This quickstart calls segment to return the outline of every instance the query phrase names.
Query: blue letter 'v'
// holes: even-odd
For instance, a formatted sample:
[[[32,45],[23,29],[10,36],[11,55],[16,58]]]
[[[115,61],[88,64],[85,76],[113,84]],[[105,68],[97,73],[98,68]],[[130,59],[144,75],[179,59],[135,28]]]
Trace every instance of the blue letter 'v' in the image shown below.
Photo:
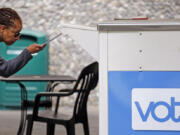
[[[144,113],[143,113],[141,108],[139,102],[136,101],[135,104],[140,115],[143,121],[147,121],[147,119],[149,116],[149,114],[153,106],[154,102],[150,102],[150,103],[144,115]]]

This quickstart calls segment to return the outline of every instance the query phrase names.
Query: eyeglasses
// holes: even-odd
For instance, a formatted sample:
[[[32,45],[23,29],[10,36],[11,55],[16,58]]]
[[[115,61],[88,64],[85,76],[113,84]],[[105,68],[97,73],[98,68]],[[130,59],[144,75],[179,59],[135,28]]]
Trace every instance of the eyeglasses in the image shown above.
[[[20,36],[21,33],[19,32],[15,32],[14,37],[16,37]]]

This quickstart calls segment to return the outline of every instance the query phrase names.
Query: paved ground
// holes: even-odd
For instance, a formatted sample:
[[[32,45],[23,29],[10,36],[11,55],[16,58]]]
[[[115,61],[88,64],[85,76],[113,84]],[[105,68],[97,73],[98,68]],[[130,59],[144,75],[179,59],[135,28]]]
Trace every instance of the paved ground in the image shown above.
[[[17,130],[18,128],[20,117],[20,111],[0,111],[0,135],[16,135]],[[99,121],[98,120],[98,109],[93,107],[89,107],[88,110],[89,116],[90,134],[91,135],[97,135],[99,134],[98,125]],[[34,126],[33,135],[46,135],[46,125],[41,123],[35,123]],[[64,127],[59,125],[57,125],[55,134],[58,135],[66,135],[66,132]],[[84,135],[83,132],[82,125],[80,124],[79,123],[76,127],[76,135]]]

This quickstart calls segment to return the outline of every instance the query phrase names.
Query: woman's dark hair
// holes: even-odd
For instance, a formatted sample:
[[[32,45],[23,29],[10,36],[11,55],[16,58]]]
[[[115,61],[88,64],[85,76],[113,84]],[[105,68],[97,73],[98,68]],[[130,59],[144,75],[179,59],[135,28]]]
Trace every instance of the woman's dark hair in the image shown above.
[[[10,8],[0,8],[0,25],[5,25],[7,27],[15,25],[14,24],[14,20],[16,20],[17,18],[17,20],[21,21],[21,19],[19,15],[18,15],[16,11]]]

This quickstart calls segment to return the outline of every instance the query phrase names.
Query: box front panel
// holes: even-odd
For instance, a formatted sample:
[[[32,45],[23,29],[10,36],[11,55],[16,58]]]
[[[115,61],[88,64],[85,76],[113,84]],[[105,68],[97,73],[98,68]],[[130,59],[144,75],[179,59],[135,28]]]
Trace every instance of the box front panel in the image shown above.
[[[108,32],[108,72],[107,70],[108,85],[108,135],[176,135],[180,133],[180,102],[180,60],[179,62],[180,55],[179,51],[180,45],[180,31],[145,31],[141,32],[137,31],[138,32]]]

